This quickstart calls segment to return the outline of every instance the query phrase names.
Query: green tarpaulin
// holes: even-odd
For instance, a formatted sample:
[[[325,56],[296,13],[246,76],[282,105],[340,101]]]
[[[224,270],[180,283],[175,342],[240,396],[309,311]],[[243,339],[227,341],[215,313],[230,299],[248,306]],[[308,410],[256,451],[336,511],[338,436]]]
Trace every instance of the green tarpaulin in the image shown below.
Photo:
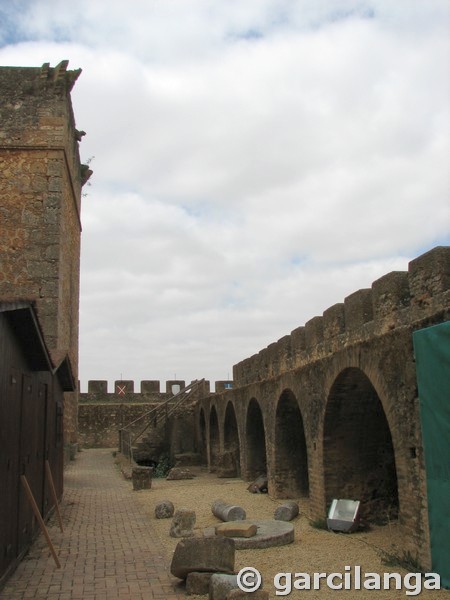
[[[433,571],[441,575],[441,586],[450,587],[450,321],[445,323],[414,332],[413,336],[416,365],[422,432],[425,457],[432,563]]]

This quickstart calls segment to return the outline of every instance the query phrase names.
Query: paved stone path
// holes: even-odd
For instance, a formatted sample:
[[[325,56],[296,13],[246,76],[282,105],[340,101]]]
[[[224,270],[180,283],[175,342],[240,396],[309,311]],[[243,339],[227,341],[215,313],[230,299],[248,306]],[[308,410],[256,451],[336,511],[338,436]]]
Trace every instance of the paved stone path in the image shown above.
[[[111,450],[98,449],[81,451],[65,471],[65,486],[64,499],[61,505],[64,533],[60,532],[56,519],[52,517],[47,526],[62,568],[58,569],[41,534],[0,593],[0,598],[7,600],[42,598],[50,600],[152,600],[178,600],[186,597],[177,585],[179,581],[170,575],[168,562],[163,549],[153,529],[151,521],[143,512],[130,481],[124,480],[113,460]]]

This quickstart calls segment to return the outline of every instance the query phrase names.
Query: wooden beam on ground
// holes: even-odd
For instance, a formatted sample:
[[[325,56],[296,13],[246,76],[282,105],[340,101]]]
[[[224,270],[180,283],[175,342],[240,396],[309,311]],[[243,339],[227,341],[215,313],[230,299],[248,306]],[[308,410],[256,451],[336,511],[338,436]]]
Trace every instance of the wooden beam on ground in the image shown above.
[[[40,526],[41,530],[45,537],[57,567],[58,569],[61,566],[52,543],[49,536],[48,531],[40,513],[32,492],[25,475],[21,475],[20,478],[26,494],[35,516]]]
[[[53,478],[49,462],[47,459],[45,462],[45,466],[47,478],[49,484],[50,490],[55,507],[60,528],[61,532],[64,532],[61,515],[59,508],[59,505]]]

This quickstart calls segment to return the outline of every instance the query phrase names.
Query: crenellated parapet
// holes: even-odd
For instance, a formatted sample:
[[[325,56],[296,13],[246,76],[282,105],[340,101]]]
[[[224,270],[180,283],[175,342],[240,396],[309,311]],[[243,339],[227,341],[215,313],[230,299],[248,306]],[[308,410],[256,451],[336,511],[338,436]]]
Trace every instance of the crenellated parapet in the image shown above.
[[[109,389],[107,380],[92,380],[88,381],[88,393],[80,393],[80,402],[154,402],[163,401],[174,395],[186,386],[185,380],[169,380],[165,382],[165,391],[161,391],[161,382],[158,380],[142,380],[138,383],[131,380],[122,380],[115,380],[111,389]]]
[[[245,359],[234,366],[233,377],[236,387],[242,386],[271,378],[323,358],[341,349],[385,334],[400,327],[420,328],[428,320],[450,308],[450,247],[440,247],[435,248],[413,260],[409,263],[407,272],[390,272],[372,283],[371,288],[361,289],[347,296],[342,303],[335,304],[323,312],[322,316],[317,316],[249,358]]]
[[[132,380],[121,380],[115,380],[113,387],[109,388],[107,380],[88,380],[88,391],[79,394],[80,402],[154,402],[163,401],[173,396],[187,386],[185,380],[165,380],[163,392],[162,387],[160,380],[141,380],[139,383]],[[216,394],[233,388],[233,381],[227,380],[215,381],[215,388]],[[209,381],[203,381],[202,386],[202,396],[206,396],[211,393]]]
[[[119,431],[133,422],[138,422],[136,433],[149,423],[141,420],[152,411],[152,426],[156,427],[160,417],[165,414],[164,404],[172,406],[184,398],[182,411],[183,419],[170,431],[175,432],[173,439],[168,440],[168,445],[177,440],[186,451],[186,444],[190,444],[195,437],[189,428],[193,414],[191,406],[203,398],[213,396],[210,392],[210,382],[203,379],[193,381],[188,384],[183,380],[172,379],[165,382],[165,391],[161,391],[162,386],[160,380],[141,380],[140,384],[131,380],[119,379],[108,390],[108,380],[92,380],[88,382],[88,392],[79,394],[78,426],[80,444],[85,447],[117,447],[119,440]],[[221,393],[232,388],[233,381],[215,381],[216,392]]]
[[[370,288],[358,290],[254,355],[234,365],[234,390],[201,399],[198,409],[199,452],[211,470],[219,472],[225,464],[246,481],[252,481],[263,473],[267,475],[268,493],[277,498],[301,498],[308,495],[312,518],[325,517],[333,498],[359,499],[366,522],[397,522],[407,552],[428,569],[431,564],[427,499],[426,450],[422,438],[420,389],[418,383],[413,334],[426,332],[437,343],[430,355],[439,367],[444,387],[448,377],[448,362],[442,349],[448,345],[450,318],[450,247],[438,247],[409,262],[407,272],[391,272],[373,282]]]

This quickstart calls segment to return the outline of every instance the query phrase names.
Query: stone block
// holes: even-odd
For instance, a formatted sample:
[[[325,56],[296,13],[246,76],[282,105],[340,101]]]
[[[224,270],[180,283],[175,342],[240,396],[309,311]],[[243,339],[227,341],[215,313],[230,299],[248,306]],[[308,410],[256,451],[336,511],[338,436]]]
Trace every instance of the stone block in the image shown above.
[[[202,536],[205,537],[216,537],[215,526],[210,526],[208,527],[204,528],[201,533]]]
[[[134,381],[130,380],[118,380],[120,381],[115,381],[114,386],[114,393],[119,396],[124,396],[129,393],[134,393]]]
[[[308,321],[305,325],[305,341],[306,349],[311,349],[318,345],[319,343],[323,341],[323,316],[316,316]]]
[[[70,443],[72,444],[69,444],[69,448],[70,460],[73,461],[75,460],[77,451],[78,451],[78,444],[74,443]]]
[[[236,537],[242,537],[247,538],[255,536],[257,532],[257,527],[255,524],[244,521],[242,523],[230,522],[221,523],[215,527],[215,531],[216,535],[220,535],[233,538]]]
[[[344,301],[345,321],[346,331],[351,332],[357,330],[365,324],[373,319],[372,289],[361,289],[346,297]]]
[[[282,348],[281,344],[278,342],[273,342],[266,348],[266,352],[265,359],[267,363],[267,376],[272,376],[279,373],[280,369]]]
[[[218,393],[228,390],[233,388],[233,381],[231,380],[221,380],[219,381],[215,381],[215,392]]]
[[[175,512],[172,522],[170,530],[170,536],[175,538],[186,537],[191,537],[195,534],[193,530],[196,520],[196,515],[195,511],[185,508],[181,508]]]
[[[166,383],[166,393],[170,394],[172,396],[179,392],[181,390],[185,388],[185,381],[183,380],[167,380]]]
[[[63,189],[63,183],[62,178],[58,177],[50,177],[48,183],[48,188],[50,192],[61,192]]]
[[[423,254],[410,262],[408,266],[409,280],[409,284],[413,303],[421,307],[427,306],[433,296],[446,291],[450,288],[450,246],[439,246]]]
[[[298,353],[304,351],[306,347],[305,334],[305,327],[301,326],[291,331],[292,348],[294,353]]]
[[[105,394],[107,393],[108,383],[106,380],[92,380],[88,381],[88,393],[100,393]]]
[[[292,365],[292,337],[289,335],[285,335],[277,341],[278,346],[279,362],[279,366],[280,370],[285,370],[289,369]]]
[[[189,572],[186,578],[186,595],[207,595],[209,592],[210,579],[213,574],[212,572]]]
[[[135,491],[147,489],[151,488],[152,477],[153,467],[139,466],[132,468],[132,476],[133,488]]]
[[[146,393],[160,393],[160,381],[158,380],[143,380],[140,384],[141,393],[145,394]]]
[[[323,335],[324,339],[329,339],[344,333],[345,329],[345,320],[344,303],[337,303],[323,312]]]
[[[274,520],[286,521],[290,521],[299,515],[299,504],[295,501],[286,501],[281,505],[276,508],[274,515]]]
[[[398,271],[396,272],[390,272],[372,283],[374,315],[374,319],[381,319],[406,307],[410,304],[409,280],[407,272]]]
[[[231,521],[246,520],[246,514],[245,510],[241,507],[237,505],[230,505],[226,503],[222,500],[218,499],[213,502],[211,508],[214,515],[215,516],[223,521]]]
[[[294,541],[295,533],[294,527],[292,523],[275,520],[249,520],[249,522],[256,525],[257,531],[256,535],[248,538],[244,537],[226,538],[227,539],[233,539],[236,549],[253,549],[287,545]]]
[[[169,500],[164,500],[160,502],[155,506],[155,517],[158,519],[172,518],[174,514],[174,507],[173,503]]]
[[[171,573],[176,577],[184,579],[192,572],[233,573],[235,561],[235,545],[233,539],[222,537],[193,537],[182,540],[178,543],[174,552],[170,569]]]
[[[270,375],[269,368],[271,361],[271,353],[270,349],[266,347],[259,352],[256,356],[256,360],[255,364],[256,368],[256,374],[259,379],[267,379]]]
[[[268,491],[268,480],[267,475],[263,474],[265,475],[261,475],[253,482],[247,487],[247,490],[252,493],[267,493]]]
[[[246,359],[233,366],[233,380],[236,387],[240,387],[242,385],[246,382],[245,376],[246,372],[246,366],[248,363],[248,359]]]
[[[226,600],[227,596],[230,591],[235,589],[239,589],[237,582],[237,575],[233,575],[220,573],[216,573],[211,576],[209,588],[209,600]]]
[[[193,479],[195,476],[189,469],[185,468],[177,467],[173,467],[169,472],[166,478],[168,480],[182,480]]]

